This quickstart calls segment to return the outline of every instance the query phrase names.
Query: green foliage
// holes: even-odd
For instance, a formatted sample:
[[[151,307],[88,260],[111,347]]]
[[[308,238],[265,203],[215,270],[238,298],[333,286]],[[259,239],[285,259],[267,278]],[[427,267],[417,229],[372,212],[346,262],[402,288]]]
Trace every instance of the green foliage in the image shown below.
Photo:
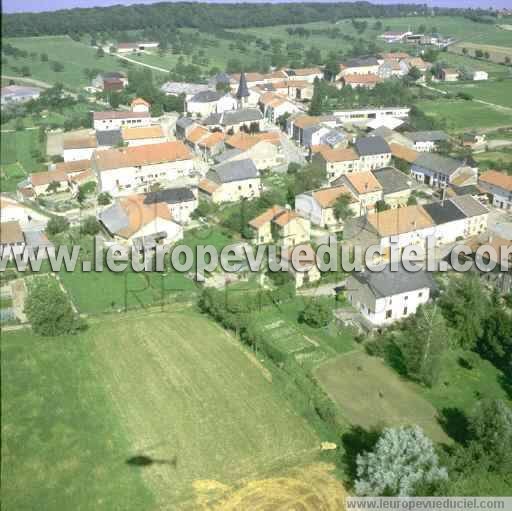
[[[111,203],[112,202],[112,198],[111,195],[107,192],[101,192],[97,197],[97,201],[99,205],[107,205]]]
[[[334,207],[334,214],[338,221],[347,219],[352,217],[354,214],[350,207],[352,199],[350,195],[346,194],[342,194],[336,201]]]
[[[69,223],[68,219],[63,216],[53,216],[48,222],[46,230],[51,235],[55,235],[65,231],[69,228]]]
[[[80,227],[80,231],[84,234],[94,236],[100,232],[101,227],[97,219],[93,216],[87,216],[82,222]]]
[[[332,306],[325,301],[321,300],[314,300],[309,303],[301,313],[300,320],[304,322],[308,325],[314,328],[321,328],[327,326],[332,321],[333,315]]]
[[[28,295],[25,305],[25,312],[33,330],[37,335],[48,336],[56,336],[65,334],[74,333],[84,328],[84,323],[76,316],[68,299],[55,280],[47,277],[35,279],[30,285]]]

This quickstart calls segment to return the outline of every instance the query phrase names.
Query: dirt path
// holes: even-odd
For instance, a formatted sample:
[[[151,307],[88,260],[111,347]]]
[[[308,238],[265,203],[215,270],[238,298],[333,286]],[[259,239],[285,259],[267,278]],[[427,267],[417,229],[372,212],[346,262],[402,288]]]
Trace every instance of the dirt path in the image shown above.
[[[30,78],[14,76],[2,74],[2,78],[10,80],[15,80],[44,88],[49,88],[53,87],[53,85],[47,82],[42,81]]]

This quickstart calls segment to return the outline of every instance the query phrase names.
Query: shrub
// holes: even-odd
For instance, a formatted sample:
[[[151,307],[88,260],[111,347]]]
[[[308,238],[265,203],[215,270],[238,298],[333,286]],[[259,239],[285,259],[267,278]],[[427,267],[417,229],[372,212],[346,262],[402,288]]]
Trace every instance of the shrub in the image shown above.
[[[82,222],[80,230],[84,234],[85,234],[93,236],[99,233],[101,228],[100,224],[96,218],[92,216],[89,216],[85,218],[86,219]]]
[[[55,216],[50,219],[47,225],[46,231],[47,229],[48,234],[53,235],[58,234],[65,231],[69,228],[69,222],[66,217],[60,216]]]
[[[97,201],[99,205],[108,205],[111,203],[112,199],[111,195],[107,192],[101,192],[97,197]]]
[[[324,327],[328,325],[332,319],[332,310],[330,306],[326,302],[322,301],[316,300],[307,305],[307,307],[301,312],[300,319],[302,321],[314,328],[319,328]]]

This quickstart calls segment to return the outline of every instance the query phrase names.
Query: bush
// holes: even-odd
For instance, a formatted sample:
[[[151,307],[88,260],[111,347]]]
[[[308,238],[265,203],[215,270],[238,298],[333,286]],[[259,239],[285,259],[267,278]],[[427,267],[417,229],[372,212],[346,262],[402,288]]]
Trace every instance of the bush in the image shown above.
[[[59,216],[55,216],[50,219],[48,223],[46,229],[49,235],[55,235],[65,231],[69,228],[69,222],[66,217]]]
[[[300,319],[302,321],[314,328],[319,328],[324,327],[328,325],[332,319],[332,310],[329,304],[323,301],[316,300],[307,305],[307,307],[301,312]]]
[[[107,192],[101,192],[97,197],[97,201],[99,205],[108,205],[112,202],[112,198],[111,195]]]
[[[287,170],[288,174],[294,174],[298,172],[301,168],[301,165],[297,163],[293,162],[291,162],[290,164],[289,162],[288,168]]]
[[[100,224],[96,218],[92,216],[89,216],[85,218],[86,219],[82,222],[80,230],[84,234],[85,234],[93,236],[99,233],[101,228]]]
[[[50,278],[37,279],[30,285],[27,299],[25,305],[25,312],[33,330],[37,335],[48,336],[56,336],[65,334],[74,333],[85,328],[85,324],[74,312],[70,302],[55,280]]]

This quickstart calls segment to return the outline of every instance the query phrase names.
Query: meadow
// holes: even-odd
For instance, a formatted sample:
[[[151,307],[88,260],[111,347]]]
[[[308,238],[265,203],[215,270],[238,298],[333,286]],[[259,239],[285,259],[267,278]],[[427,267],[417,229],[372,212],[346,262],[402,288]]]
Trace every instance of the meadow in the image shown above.
[[[441,85],[435,84],[435,88],[443,90],[451,94],[456,94],[460,92],[466,93],[476,99],[489,102],[506,107],[512,108],[512,96],[510,91],[512,90],[512,79],[496,81],[466,82],[444,84]]]
[[[3,505],[6,509],[157,509],[194,498],[202,483],[208,487],[232,484],[244,478],[260,478],[275,469],[310,458],[318,447],[318,440],[312,429],[292,410],[269,381],[259,363],[244,351],[237,341],[207,319],[191,311],[172,308],[163,312],[117,316],[90,321],[89,329],[80,335],[56,338],[39,338],[26,331],[2,334],[2,380],[3,436],[2,449]]]
[[[506,110],[500,110],[493,107],[472,101],[468,101],[460,99],[447,100],[440,97],[438,100],[420,100],[415,103],[424,113],[431,116],[435,119],[441,120],[446,122],[446,130],[453,132],[462,132],[466,130],[481,129],[490,129],[512,125],[512,118],[510,112]]]

